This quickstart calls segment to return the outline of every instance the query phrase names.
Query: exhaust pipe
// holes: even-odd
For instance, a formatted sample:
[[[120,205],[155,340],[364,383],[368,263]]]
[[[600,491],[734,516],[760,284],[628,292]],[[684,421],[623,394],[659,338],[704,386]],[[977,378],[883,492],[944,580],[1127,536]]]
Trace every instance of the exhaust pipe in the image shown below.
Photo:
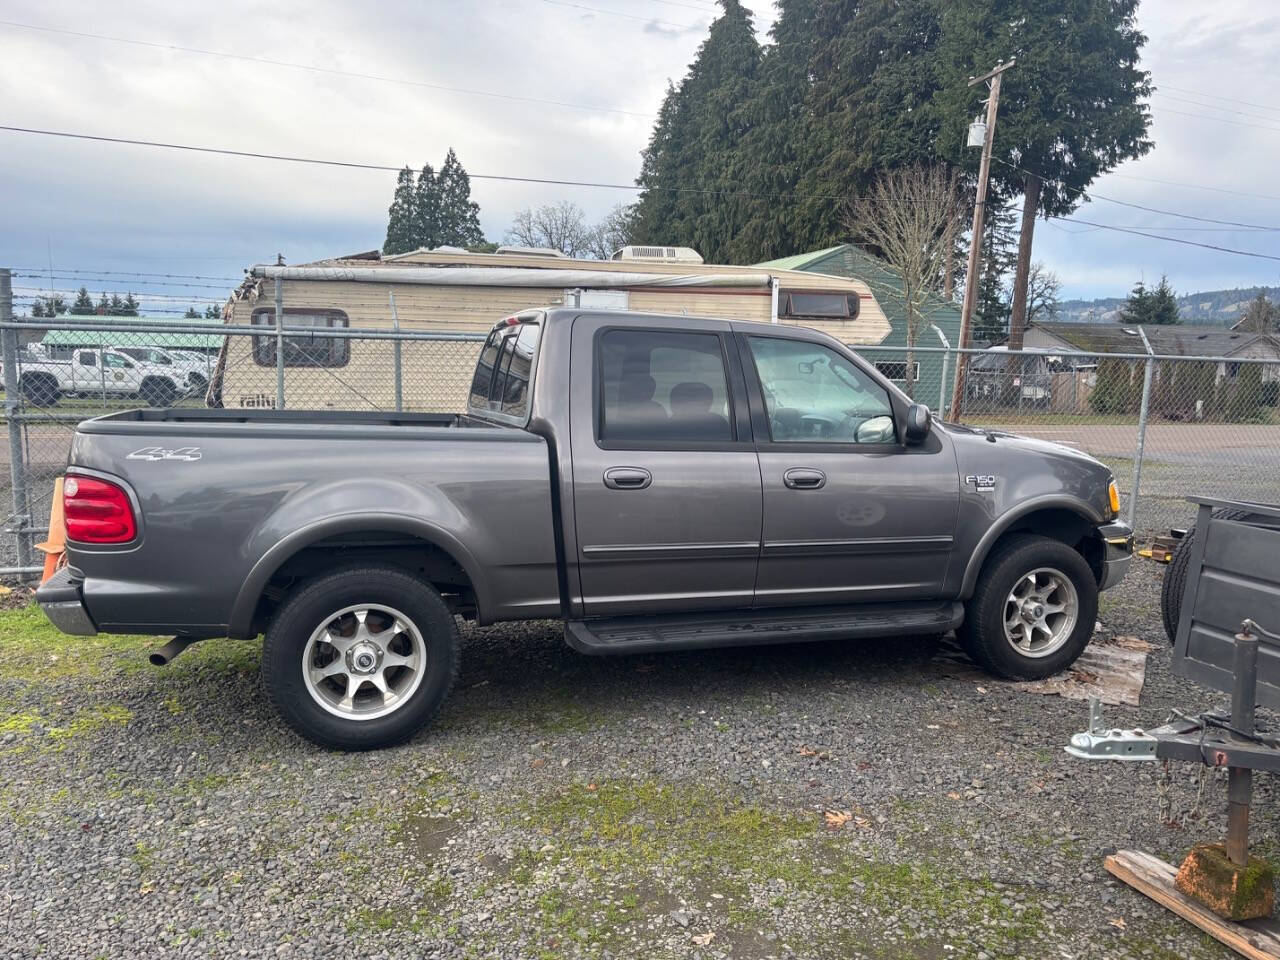
[[[151,664],[158,667],[167,665],[171,662],[191,645],[196,642],[199,638],[188,636],[180,636],[172,639],[168,643],[151,653],[148,659]]]

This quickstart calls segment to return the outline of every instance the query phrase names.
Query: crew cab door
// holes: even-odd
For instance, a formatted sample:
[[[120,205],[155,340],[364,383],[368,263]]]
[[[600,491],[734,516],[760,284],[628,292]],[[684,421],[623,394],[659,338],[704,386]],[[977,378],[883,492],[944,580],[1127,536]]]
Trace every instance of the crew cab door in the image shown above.
[[[570,395],[575,553],[579,598],[587,616],[636,614],[751,606],[761,533],[761,480],[747,412],[744,380],[728,322],[649,318],[642,325],[620,322],[618,316],[584,314],[574,319],[571,340]]]
[[[908,447],[899,442],[890,392],[866,365],[821,339],[797,331],[792,335],[743,335],[738,338],[750,399],[763,487],[763,540],[755,600],[757,606],[872,602],[941,597],[952,544],[959,497],[956,459],[942,431],[933,431],[922,444]]]

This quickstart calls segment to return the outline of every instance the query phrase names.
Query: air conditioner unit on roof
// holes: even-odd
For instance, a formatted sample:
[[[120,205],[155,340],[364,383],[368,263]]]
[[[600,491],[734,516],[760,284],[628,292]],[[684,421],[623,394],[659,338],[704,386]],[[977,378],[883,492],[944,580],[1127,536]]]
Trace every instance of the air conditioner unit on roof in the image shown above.
[[[650,261],[700,264],[704,262],[702,256],[694,249],[687,247],[630,245],[622,248],[613,254],[612,259],[616,261]]]

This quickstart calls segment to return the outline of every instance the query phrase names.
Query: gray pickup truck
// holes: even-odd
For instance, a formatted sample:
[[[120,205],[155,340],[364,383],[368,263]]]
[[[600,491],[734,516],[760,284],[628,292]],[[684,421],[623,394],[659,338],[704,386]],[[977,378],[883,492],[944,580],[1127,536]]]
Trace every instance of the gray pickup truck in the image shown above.
[[[844,344],[808,329],[712,319],[559,308],[516,315],[495,325],[478,359],[466,415],[214,410],[138,410],[85,421],[74,434],[64,492],[69,564],[36,593],[50,620],[66,633],[166,633],[176,638],[151,658],[161,664],[200,638],[264,636],[265,689],[289,725],[318,744],[345,749],[374,748],[406,740],[437,714],[459,668],[458,615],[481,623],[559,617],[569,645],[584,653],[611,654],[807,640],[945,633],[953,629],[975,660],[999,675],[1036,679],[1072,664],[1091,638],[1099,592],[1120,580],[1132,556],[1132,532],[1117,520],[1117,490],[1107,467],[1075,450],[1013,435],[936,422]]]

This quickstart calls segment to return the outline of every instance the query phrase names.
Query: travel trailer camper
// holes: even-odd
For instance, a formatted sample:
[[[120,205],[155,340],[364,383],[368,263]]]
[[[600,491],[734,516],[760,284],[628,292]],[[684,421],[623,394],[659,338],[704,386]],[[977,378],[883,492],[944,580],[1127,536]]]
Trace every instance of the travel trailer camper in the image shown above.
[[[256,265],[223,312],[229,324],[262,326],[263,336],[227,336],[208,395],[209,405],[229,408],[274,406],[277,389],[277,339],[283,343],[284,406],[297,409],[398,409],[432,412],[462,409],[483,336],[502,317],[528,308],[560,305],[753,320],[815,327],[851,344],[877,344],[891,329],[869,288],[860,281],[795,271],[706,264],[688,248],[632,247],[608,261],[576,260],[551,251],[506,247],[491,255],[452,249],[422,250],[386,257],[373,253],[294,266]],[[397,345],[393,340],[301,334],[275,335],[277,286],[284,326],[352,331],[393,328],[435,337],[399,342],[400,386],[395,377]]]

